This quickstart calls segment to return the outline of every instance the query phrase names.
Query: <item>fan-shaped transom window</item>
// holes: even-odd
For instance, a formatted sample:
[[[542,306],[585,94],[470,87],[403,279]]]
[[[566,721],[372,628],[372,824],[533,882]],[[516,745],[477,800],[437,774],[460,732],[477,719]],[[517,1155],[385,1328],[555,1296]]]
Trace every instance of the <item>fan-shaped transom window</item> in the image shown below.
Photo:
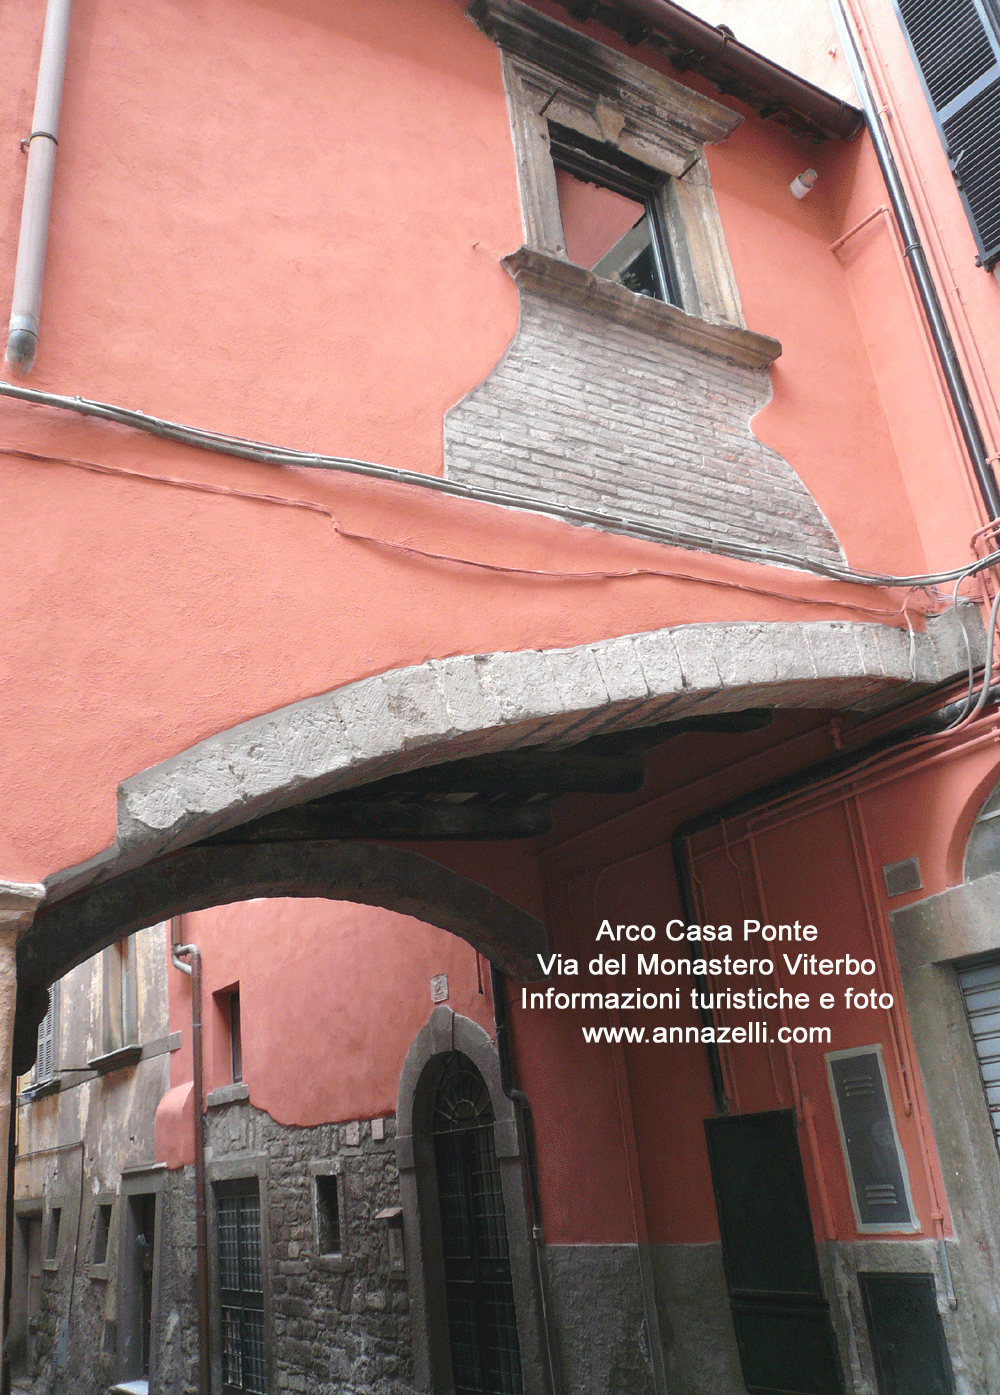
[[[435,1102],[433,1129],[435,1133],[448,1132],[494,1124],[494,1112],[487,1088],[481,1075],[469,1058],[459,1052],[449,1053],[447,1064],[438,1086]]]
[[[965,863],[965,879],[969,881],[1000,871],[1000,785],[997,785],[979,811],[967,844]]]

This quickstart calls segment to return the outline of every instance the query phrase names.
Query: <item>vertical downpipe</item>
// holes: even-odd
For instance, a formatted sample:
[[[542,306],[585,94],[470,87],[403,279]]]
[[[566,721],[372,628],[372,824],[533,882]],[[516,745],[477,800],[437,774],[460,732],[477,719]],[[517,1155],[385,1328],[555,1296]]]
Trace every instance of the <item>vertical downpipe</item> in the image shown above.
[[[192,998],[192,1059],[194,1126],[194,1154],[199,1345],[199,1395],[210,1395],[210,1339],[204,1125],[203,1028],[202,1021],[202,968],[200,950],[193,944],[179,944],[174,941],[174,929],[180,930],[180,917],[171,924],[171,957],[173,965],[191,978]],[[190,959],[190,964],[184,963],[183,959]]]
[[[39,321],[57,144],[58,128],[65,70],[72,0],[49,0],[45,19],[32,128],[27,140],[28,159],[6,355],[6,363],[22,374],[28,374],[33,367],[39,338]]]

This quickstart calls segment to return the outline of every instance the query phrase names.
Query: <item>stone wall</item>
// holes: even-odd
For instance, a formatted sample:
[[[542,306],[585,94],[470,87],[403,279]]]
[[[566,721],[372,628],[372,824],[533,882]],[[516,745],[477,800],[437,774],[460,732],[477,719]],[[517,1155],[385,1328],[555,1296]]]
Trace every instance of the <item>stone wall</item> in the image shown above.
[[[213,1177],[259,1176],[269,1309],[264,1309],[272,1360],[272,1389],[322,1395],[410,1395],[413,1389],[409,1310],[405,1273],[390,1273],[387,1230],[374,1216],[382,1209],[399,1205],[393,1119],[302,1128],[284,1127],[243,1101],[207,1110],[206,1139],[210,1191]],[[197,1355],[192,1336],[197,1327],[194,1240],[193,1170],[171,1175],[168,1191],[167,1237],[163,1261],[159,1333],[160,1369],[156,1387],[170,1395],[185,1395],[194,1388]],[[317,1170],[340,1177],[342,1253],[338,1256],[318,1254],[314,1218],[314,1177]],[[214,1242],[214,1226],[210,1220],[210,1250]]]

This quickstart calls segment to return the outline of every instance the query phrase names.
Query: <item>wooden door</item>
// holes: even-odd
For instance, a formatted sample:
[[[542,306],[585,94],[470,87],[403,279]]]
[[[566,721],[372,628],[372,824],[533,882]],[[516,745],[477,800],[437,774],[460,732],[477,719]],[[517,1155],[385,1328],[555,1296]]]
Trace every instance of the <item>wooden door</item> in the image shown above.
[[[750,1395],[842,1395],[843,1387],[829,1309],[822,1292],[812,1224],[792,1110],[710,1118],[705,1125],[731,1306],[744,1379]]]

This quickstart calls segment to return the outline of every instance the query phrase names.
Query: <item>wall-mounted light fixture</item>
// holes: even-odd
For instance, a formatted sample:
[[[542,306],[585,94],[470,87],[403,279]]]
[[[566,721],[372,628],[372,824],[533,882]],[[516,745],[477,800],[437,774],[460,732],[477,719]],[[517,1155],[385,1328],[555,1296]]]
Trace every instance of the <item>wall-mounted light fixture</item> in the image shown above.
[[[788,187],[795,198],[802,199],[810,192],[819,177],[816,169],[808,168],[793,179]]]

